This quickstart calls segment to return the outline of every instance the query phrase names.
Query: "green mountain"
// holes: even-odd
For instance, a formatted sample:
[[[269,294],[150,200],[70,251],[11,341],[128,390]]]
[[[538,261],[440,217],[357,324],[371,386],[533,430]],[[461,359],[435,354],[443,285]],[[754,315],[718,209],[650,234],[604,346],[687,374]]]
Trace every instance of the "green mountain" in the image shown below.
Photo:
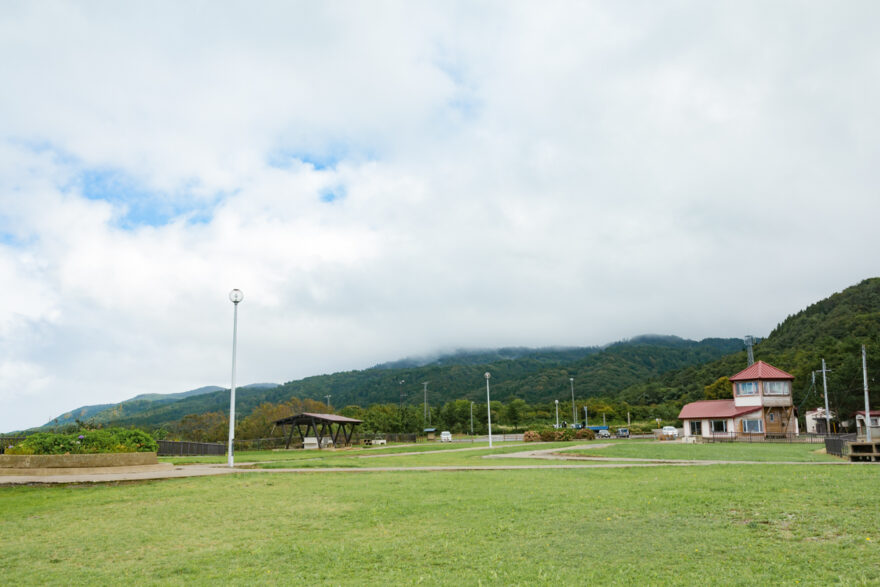
[[[434,408],[452,400],[485,401],[485,371],[491,372],[492,399],[507,402],[517,398],[536,405],[570,397],[570,378],[574,378],[577,399],[602,398],[632,406],[643,406],[654,415],[673,420],[681,404],[707,397],[721,397],[730,390],[722,379],[747,367],[746,354],[742,340],[713,338],[694,341],[671,336],[647,335],[601,347],[463,350],[434,357],[409,358],[361,370],[309,377],[277,386],[256,385],[238,388],[236,411],[242,419],[263,403],[282,403],[294,398],[322,400],[329,394],[334,407],[392,404],[420,405],[424,399],[422,382],[428,382],[428,402]],[[870,380],[880,373],[880,278],[870,278],[788,317],[754,347],[755,356],[795,375],[794,400],[802,411],[822,404],[821,388],[812,387],[812,372],[820,367],[823,356],[828,366],[829,399],[832,409],[844,416],[863,408],[860,345],[867,345]],[[156,428],[173,424],[185,416],[228,411],[229,391],[218,388],[204,388],[181,394],[140,396],[113,406],[86,406],[58,418],[88,420],[111,424]]]
[[[740,339],[707,339],[699,342],[668,336],[644,336],[610,345],[606,348],[510,349],[463,351],[425,361],[409,359],[399,363],[386,363],[369,369],[309,377],[269,389],[239,388],[236,397],[236,414],[245,417],[263,402],[280,403],[295,397],[323,400],[328,393],[335,407],[403,402],[409,405],[421,404],[424,398],[422,382],[429,382],[429,402],[433,407],[454,399],[480,400],[485,394],[484,371],[492,374],[492,398],[503,401],[519,398],[531,403],[567,397],[570,393],[569,377],[574,377],[578,397],[615,394],[623,388],[673,369],[713,360],[742,348]],[[136,410],[105,410],[100,417],[113,414],[112,418],[104,421],[115,425],[154,428],[168,425],[188,415],[228,411],[229,390],[219,390]],[[493,360],[479,363],[477,358]]]
[[[140,414],[151,412],[165,406],[185,399],[222,391],[223,387],[215,386],[206,386],[183,392],[164,394],[141,394],[117,404],[106,404],[81,407],[61,415],[39,428],[49,428],[73,424],[78,420],[82,422],[103,423],[126,421],[137,418]],[[277,384],[260,383],[245,387],[256,389],[265,389],[277,386]]]
[[[846,420],[855,410],[864,410],[863,380],[861,360],[861,344],[866,345],[869,385],[876,388],[875,377],[880,383],[880,278],[871,278],[822,300],[787,318],[774,329],[768,337],[755,345],[754,356],[794,375],[794,399],[800,413],[823,404],[821,374],[817,374],[817,386],[813,386],[813,371],[820,369],[823,357],[831,372],[827,374],[830,408]],[[619,399],[635,404],[683,403],[705,398],[705,389],[720,378],[732,375],[747,367],[746,351],[741,351],[714,361],[668,373],[629,387],[619,394]]]

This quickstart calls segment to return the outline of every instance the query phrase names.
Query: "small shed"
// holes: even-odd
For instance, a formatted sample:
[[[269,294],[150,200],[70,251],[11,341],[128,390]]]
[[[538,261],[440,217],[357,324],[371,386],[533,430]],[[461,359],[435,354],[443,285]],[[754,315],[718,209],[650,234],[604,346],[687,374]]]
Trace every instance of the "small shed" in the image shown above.
[[[290,426],[286,444],[286,448],[290,448],[295,430],[305,446],[307,438],[314,438],[319,450],[331,442],[335,446],[339,445],[340,433],[345,446],[349,446],[356,426],[363,421],[334,414],[302,413],[290,417],[279,419],[273,423],[277,426]]]
[[[427,437],[427,440],[431,441],[435,440],[436,430],[438,429],[434,428],[425,428],[424,431]]]

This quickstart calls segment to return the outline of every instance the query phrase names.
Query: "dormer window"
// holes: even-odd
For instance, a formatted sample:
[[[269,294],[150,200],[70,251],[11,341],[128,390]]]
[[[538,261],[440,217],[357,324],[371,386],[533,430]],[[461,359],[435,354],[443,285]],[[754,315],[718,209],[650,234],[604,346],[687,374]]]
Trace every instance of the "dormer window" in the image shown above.
[[[746,382],[736,382],[736,396],[752,396],[758,394],[758,386],[756,381],[750,381]]]

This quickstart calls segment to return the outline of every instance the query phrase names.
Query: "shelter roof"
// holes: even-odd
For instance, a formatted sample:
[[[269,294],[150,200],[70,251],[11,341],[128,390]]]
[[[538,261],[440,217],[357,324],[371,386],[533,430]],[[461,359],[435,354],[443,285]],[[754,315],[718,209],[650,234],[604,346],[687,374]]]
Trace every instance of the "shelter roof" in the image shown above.
[[[283,425],[303,423],[311,421],[324,421],[329,423],[342,424],[361,424],[363,421],[334,414],[306,413],[303,413],[280,419],[273,423],[277,425]]]
[[[748,368],[730,377],[729,381],[758,380],[770,380],[789,379],[793,380],[794,376],[765,362],[759,360]]]
[[[756,411],[762,410],[762,406],[751,406],[737,407],[732,399],[725,399],[721,400],[708,400],[693,402],[683,406],[678,418],[683,419],[729,418],[735,417]]]

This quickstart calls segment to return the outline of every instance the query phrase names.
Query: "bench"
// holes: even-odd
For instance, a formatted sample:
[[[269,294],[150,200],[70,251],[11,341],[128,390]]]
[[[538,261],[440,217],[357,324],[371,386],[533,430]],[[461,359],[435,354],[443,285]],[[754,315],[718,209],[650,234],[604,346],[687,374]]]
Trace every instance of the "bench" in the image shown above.
[[[317,437],[304,437],[303,444],[303,449],[319,449],[318,441]]]

